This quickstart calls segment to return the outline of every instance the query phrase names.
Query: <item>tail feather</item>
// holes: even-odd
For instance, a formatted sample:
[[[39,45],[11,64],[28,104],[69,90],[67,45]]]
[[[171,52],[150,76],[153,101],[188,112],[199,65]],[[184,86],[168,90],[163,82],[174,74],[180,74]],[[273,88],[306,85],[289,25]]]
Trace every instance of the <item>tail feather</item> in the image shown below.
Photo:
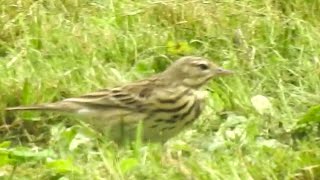
[[[51,103],[38,105],[30,106],[25,106],[9,107],[4,110],[8,111],[54,111],[69,112],[73,112],[79,109],[79,106],[74,106],[74,104],[59,102],[57,103]]]
[[[39,105],[35,105],[37,106],[23,106],[11,107],[4,109],[7,111],[28,111],[39,110],[43,110],[48,111],[59,110],[55,108],[49,108],[45,106]]]

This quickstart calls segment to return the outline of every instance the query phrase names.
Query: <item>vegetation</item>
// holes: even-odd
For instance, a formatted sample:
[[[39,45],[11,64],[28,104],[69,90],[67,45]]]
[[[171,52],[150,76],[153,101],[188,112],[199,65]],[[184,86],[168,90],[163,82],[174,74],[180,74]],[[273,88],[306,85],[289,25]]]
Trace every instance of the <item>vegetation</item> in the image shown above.
[[[0,0],[1,13],[0,24],[0,114],[2,119],[0,129],[0,177],[6,179],[316,179],[320,177],[320,148],[319,143],[320,105],[320,40],[320,1],[316,0],[241,0],[204,1],[198,0],[143,0],[139,1],[75,0],[62,1],[58,0],[25,0],[21,1],[9,0]],[[101,137],[79,122],[77,117],[48,113],[5,113],[3,109],[9,106],[35,104],[54,101],[103,88],[110,87],[145,77],[162,70],[171,62],[182,55],[197,55],[209,58],[226,68],[236,71],[235,76],[215,80],[207,87],[210,93],[205,111],[192,128],[185,131],[164,145],[135,143],[131,146],[119,147],[105,138]]]

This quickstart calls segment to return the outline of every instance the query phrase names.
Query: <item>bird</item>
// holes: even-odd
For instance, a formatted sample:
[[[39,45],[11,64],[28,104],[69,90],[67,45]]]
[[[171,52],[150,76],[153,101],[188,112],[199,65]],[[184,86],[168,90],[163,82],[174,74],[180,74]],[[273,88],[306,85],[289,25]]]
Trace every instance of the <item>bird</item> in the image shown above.
[[[80,96],[76,97],[67,98],[61,101],[30,106],[25,106],[9,107],[4,110],[9,111],[26,111],[24,110],[48,111],[75,114],[84,117],[84,121],[96,130],[106,135],[112,140],[119,142],[135,140],[138,131],[143,142],[165,142],[175,136],[188,127],[198,118],[204,108],[206,99],[209,94],[202,88],[210,80],[216,77],[233,74],[233,71],[222,68],[206,58],[197,56],[183,56],[175,61],[163,71],[150,77],[120,86],[100,90]]]

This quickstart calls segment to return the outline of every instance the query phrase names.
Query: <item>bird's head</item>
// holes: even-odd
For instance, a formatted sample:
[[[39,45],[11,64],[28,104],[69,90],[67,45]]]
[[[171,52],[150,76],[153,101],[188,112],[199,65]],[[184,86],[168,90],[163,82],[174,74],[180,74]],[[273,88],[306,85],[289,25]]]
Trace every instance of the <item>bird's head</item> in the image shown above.
[[[165,76],[170,79],[176,83],[193,88],[198,88],[205,84],[206,83],[212,78],[219,76],[229,75],[233,73],[232,71],[228,70],[222,68],[205,58],[192,56],[186,56],[181,58],[176,61],[164,71]]]

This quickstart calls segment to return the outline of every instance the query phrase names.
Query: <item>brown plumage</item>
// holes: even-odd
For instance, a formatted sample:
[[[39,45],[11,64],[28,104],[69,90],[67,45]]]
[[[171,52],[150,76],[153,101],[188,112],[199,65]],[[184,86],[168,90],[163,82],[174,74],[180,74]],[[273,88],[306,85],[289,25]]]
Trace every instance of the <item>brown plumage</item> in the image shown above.
[[[180,58],[176,61],[163,72],[146,79],[131,83],[123,86],[99,91],[74,98],[70,98],[57,102],[25,107],[11,107],[6,109],[7,111],[22,110],[40,110],[64,112],[77,114],[88,117],[86,122],[96,129],[106,133],[115,141],[119,141],[125,138],[131,139],[135,137],[136,129],[140,120],[142,123],[142,138],[146,141],[165,141],[178,133],[183,129],[191,124],[200,114],[203,107],[203,101],[206,96],[204,91],[198,89],[205,84],[213,77],[218,76],[231,74],[232,72],[219,67],[205,58],[190,56]]]

